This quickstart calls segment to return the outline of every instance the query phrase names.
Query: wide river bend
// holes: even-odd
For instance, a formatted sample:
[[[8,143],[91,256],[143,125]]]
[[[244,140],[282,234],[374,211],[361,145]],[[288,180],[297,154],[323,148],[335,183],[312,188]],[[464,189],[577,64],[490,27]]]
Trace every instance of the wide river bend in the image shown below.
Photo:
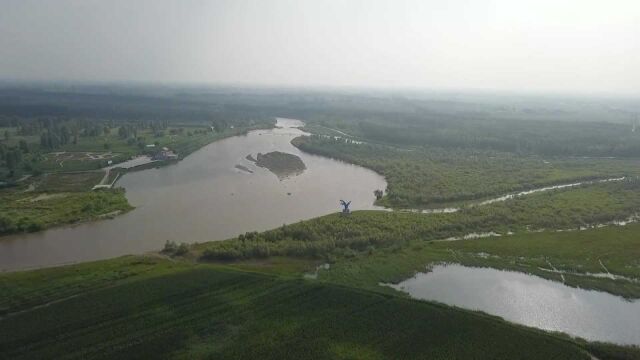
[[[373,190],[387,188],[383,177],[368,169],[335,160],[302,152],[289,143],[292,139],[305,133],[297,128],[304,124],[300,121],[279,118],[275,129],[251,131],[245,136],[236,136],[211,143],[174,165],[126,174],[116,185],[126,188],[126,195],[135,210],[112,219],[56,228],[36,233],[0,237],[0,270],[15,270],[110,258],[126,254],[137,254],[161,249],[167,240],[191,243],[226,239],[248,231],[260,231],[339,211],[339,199],[352,200],[351,209],[375,209]],[[281,151],[299,156],[308,168],[302,174],[282,180],[265,168],[257,167],[245,158],[249,154],[266,153],[273,151]],[[254,171],[250,173],[237,169],[235,165],[241,165]]]

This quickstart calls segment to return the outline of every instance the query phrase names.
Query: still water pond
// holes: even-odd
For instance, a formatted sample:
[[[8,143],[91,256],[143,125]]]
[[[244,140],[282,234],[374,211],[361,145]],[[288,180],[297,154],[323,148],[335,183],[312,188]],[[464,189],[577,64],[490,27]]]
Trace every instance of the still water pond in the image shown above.
[[[94,260],[161,249],[166,240],[191,243],[226,239],[247,231],[259,231],[339,211],[339,199],[352,200],[352,209],[374,209],[374,190],[387,188],[384,178],[367,169],[335,160],[303,153],[289,143],[292,139],[305,133],[295,127],[303,124],[296,120],[278,119],[278,129],[252,131],[248,135],[229,138],[208,145],[174,165],[127,174],[117,183],[126,189],[128,201],[137,209],[113,219],[54,229],[34,234],[24,234],[0,238],[0,270],[12,270]],[[281,151],[299,156],[307,167],[302,174],[281,180],[267,169],[258,167],[244,157],[266,152]],[[238,169],[236,164],[251,169],[252,173]]]
[[[417,274],[413,277],[391,287],[406,292],[415,298],[434,301],[474,310],[480,310],[513,322],[546,330],[558,331],[590,340],[640,345],[640,300],[628,301],[620,297],[601,292],[573,288],[560,283],[521,273],[484,268],[475,268],[452,264],[434,266],[431,272]]]

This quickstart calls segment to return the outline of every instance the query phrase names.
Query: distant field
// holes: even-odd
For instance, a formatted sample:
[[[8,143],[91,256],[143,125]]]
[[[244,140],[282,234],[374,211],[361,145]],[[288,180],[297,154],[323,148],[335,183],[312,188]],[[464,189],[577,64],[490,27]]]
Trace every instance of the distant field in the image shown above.
[[[33,183],[39,192],[79,192],[91,190],[94,185],[98,184],[105,175],[105,171],[92,171],[94,172],[71,173],[59,173],[45,174],[39,177],[33,179]]]
[[[586,351],[597,352],[600,348],[507,323],[496,318],[433,304],[332,285],[299,280],[291,280],[259,274],[226,270],[220,267],[196,266],[139,257],[121,259],[43,271],[0,275],[0,288],[4,295],[0,300],[4,313],[23,312],[0,319],[0,355],[13,359],[52,357],[79,358],[141,358],[153,353],[156,358],[248,358],[272,359],[293,358],[315,359],[462,358],[538,359],[543,358],[590,359]],[[36,305],[49,303],[43,308]]]

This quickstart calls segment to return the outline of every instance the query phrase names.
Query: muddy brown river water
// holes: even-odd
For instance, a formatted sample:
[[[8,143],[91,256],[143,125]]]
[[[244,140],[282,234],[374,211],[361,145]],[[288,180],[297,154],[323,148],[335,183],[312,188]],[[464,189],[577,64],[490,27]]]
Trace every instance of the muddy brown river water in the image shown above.
[[[290,143],[292,139],[305,133],[295,127],[303,125],[299,120],[278,119],[278,129],[252,131],[246,135],[229,138],[209,144],[175,165],[126,174],[116,185],[126,188],[128,201],[137,209],[113,219],[57,228],[37,233],[0,237],[0,270],[15,270],[110,258],[126,254],[142,253],[161,249],[167,240],[190,243],[226,239],[248,231],[260,231],[339,211],[339,199],[352,200],[352,209],[374,209],[374,190],[387,188],[384,178],[370,170],[346,163],[301,152]],[[267,169],[258,167],[245,158],[248,154],[267,153],[272,151],[279,151],[297,155],[306,164],[306,170],[299,175],[281,180]],[[238,169],[236,164],[251,169],[252,173]]]

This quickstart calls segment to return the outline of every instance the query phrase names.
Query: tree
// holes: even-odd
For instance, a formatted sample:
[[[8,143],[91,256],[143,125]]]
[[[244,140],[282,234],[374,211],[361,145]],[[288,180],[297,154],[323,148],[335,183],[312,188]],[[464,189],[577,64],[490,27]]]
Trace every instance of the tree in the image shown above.
[[[129,131],[127,127],[128,126],[122,125],[124,126],[120,126],[118,130],[118,134],[120,138],[128,138],[130,135]]]
[[[59,131],[60,135],[59,137],[60,139],[60,143],[63,145],[67,144],[69,141],[70,137],[70,133],[69,129],[65,126],[62,126]]]
[[[374,191],[374,194],[378,200],[382,198],[384,194],[383,190],[378,189]]]
[[[7,140],[7,142],[10,138],[10,134],[9,130],[5,130],[4,135],[5,140]]]
[[[9,216],[1,215],[0,216],[0,234],[5,233],[9,233],[15,231],[15,226],[12,220]]]
[[[23,139],[22,138],[19,142],[19,147],[23,153],[29,153],[29,148],[27,142]]]
[[[5,155],[6,157],[6,164],[8,169],[13,173],[13,172],[21,161],[21,153],[18,149],[14,148],[13,148]]]

